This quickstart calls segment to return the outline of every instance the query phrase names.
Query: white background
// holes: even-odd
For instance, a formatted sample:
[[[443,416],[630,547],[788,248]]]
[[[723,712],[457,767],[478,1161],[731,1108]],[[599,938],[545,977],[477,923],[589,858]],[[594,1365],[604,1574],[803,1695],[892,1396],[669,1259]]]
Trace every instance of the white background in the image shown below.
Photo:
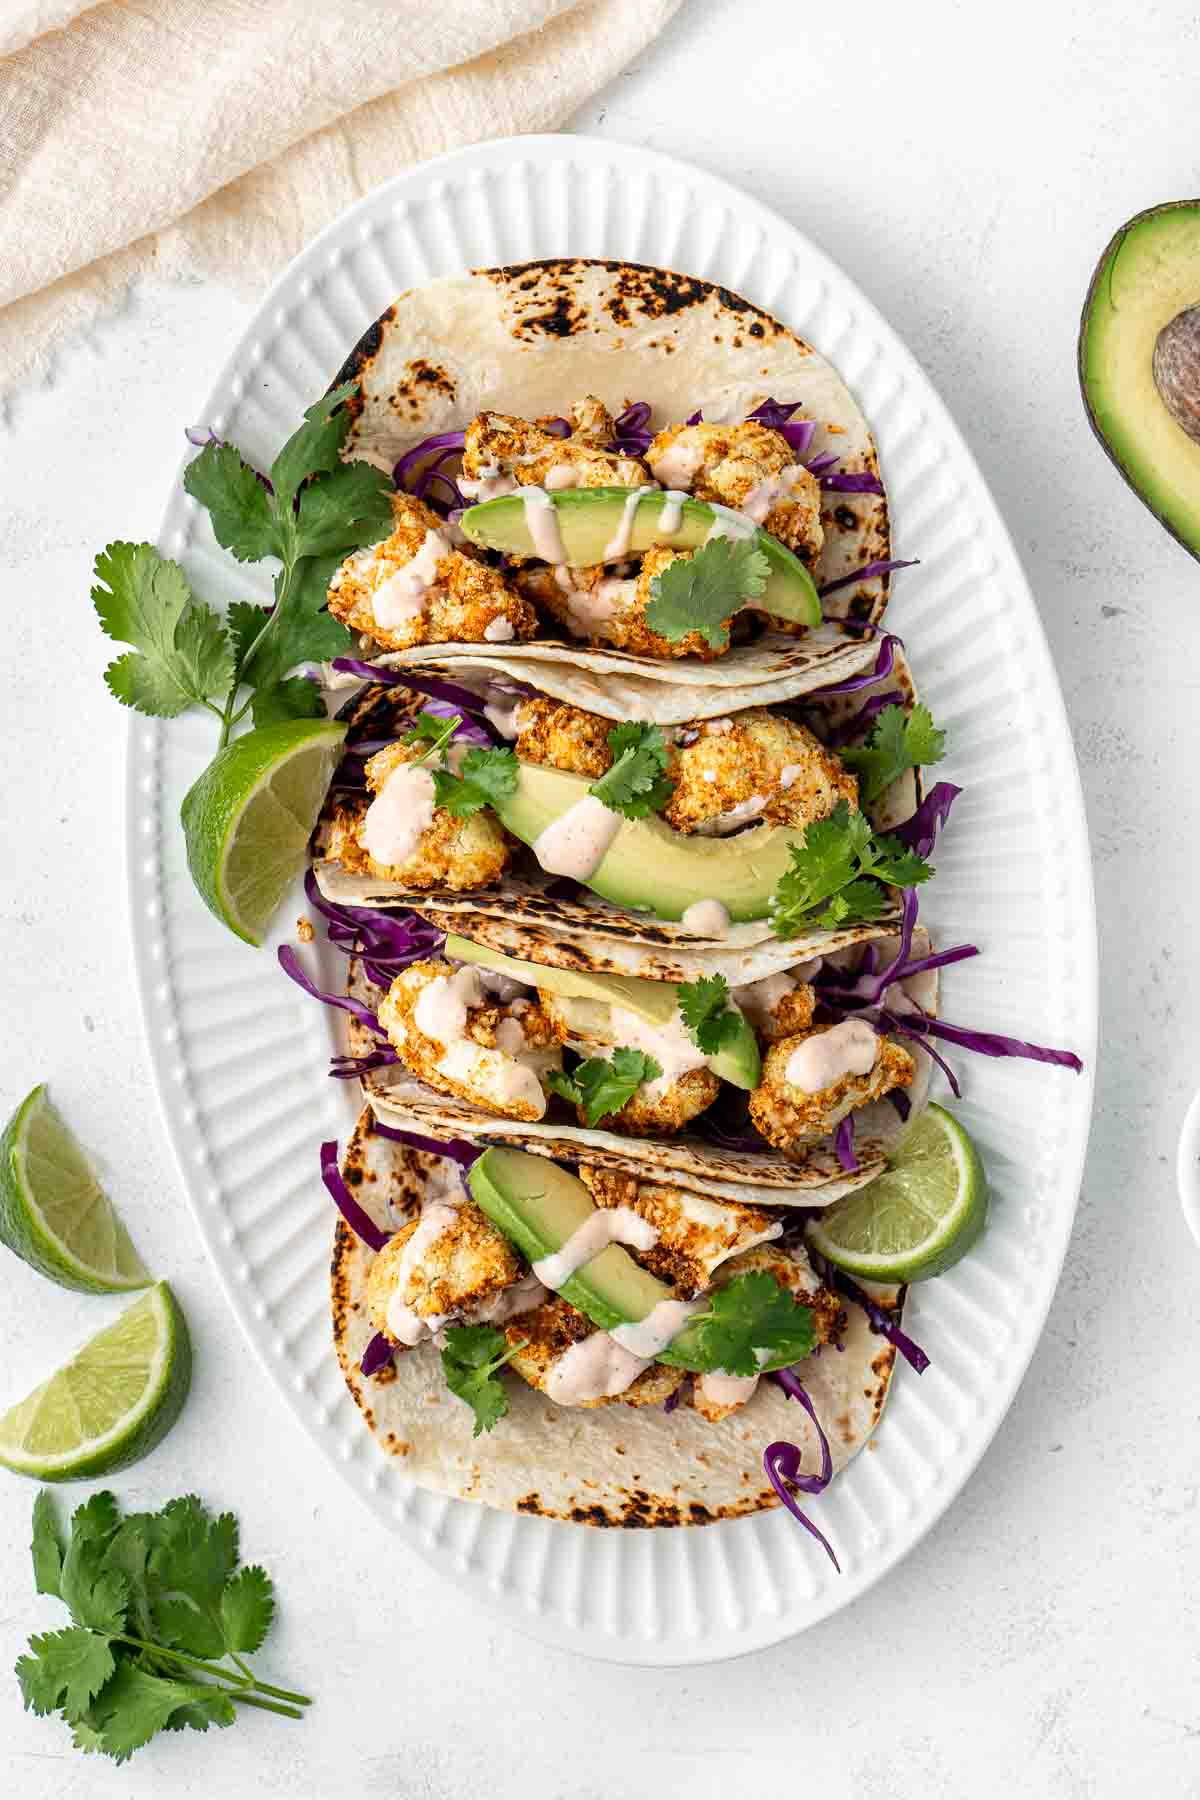
[[[574,128],[668,151],[741,183],[805,230],[857,280],[909,343],[963,427],[1009,522],[1038,598],[1067,697],[1087,794],[1102,932],[1103,1063],[1083,1204],[1051,1322],[1012,1412],[963,1496],[908,1561],[855,1607],[783,1648],[712,1669],[662,1675],[586,1663],[540,1647],[473,1609],[379,1528],[311,1452],[243,1344],[214,1285],[180,1191],[150,1085],[125,934],[121,790],[125,724],[99,678],[108,654],[87,602],[91,556],[109,537],[153,535],[189,424],[250,307],[215,287],[151,285],[60,361],[50,384],[16,397],[0,437],[0,539],[7,652],[0,663],[0,716],[8,749],[0,779],[0,1115],[42,1078],[109,1171],[110,1186],[151,1265],[169,1274],[191,1320],[198,1355],[190,1405],[166,1445],[118,1484],[130,1507],[193,1488],[240,1514],[246,1552],[275,1573],[283,1604],[263,1671],[319,1697],[305,1724],[245,1717],[233,1732],[163,1738],[120,1771],[71,1752],[61,1726],[23,1715],[9,1668],[29,1631],[59,1623],[57,1603],[34,1598],[26,1550],[31,1483],[0,1479],[0,1792],[19,1800],[86,1795],[369,1796],[697,1800],[820,1784],[867,1800],[1124,1795],[1131,1782],[1166,1798],[1200,1791],[1196,1254],[1174,1203],[1172,1152],[1197,1069],[1195,744],[1200,703],[1200,575],[1118,480],[1085,426],[1075,376],[1076,318],[1094,264],[1113,228],[1142,206],[1195,193],[1199,30],[1186,0],[1013,0],[1003,9],[858,0],[834,22],[788,0],[692,0],[666,40],[576,119]],[[57,1291],[6,1258],[0,1307],[0,1401],[18,1397],[117,1308]]]

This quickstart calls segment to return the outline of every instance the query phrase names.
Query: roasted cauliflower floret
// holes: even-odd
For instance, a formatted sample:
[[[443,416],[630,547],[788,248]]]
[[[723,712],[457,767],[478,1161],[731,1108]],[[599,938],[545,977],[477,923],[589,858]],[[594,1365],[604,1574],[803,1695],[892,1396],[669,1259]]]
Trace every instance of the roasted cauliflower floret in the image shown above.
[[[702,723],[696,742],[678,749],[671,772],[676,785],[664,816],[676,830],[720,834],[757,820],[796,827],[827,817],[842,798],[857,810],[858,782],[806,727],[774,715],[763,707],[754,707],[729,718]]]
[[[518,732],[515,748],[519,760],[578,773],[595,779],[607,772],[613,760],[607,736],[613,729],[613,721],[568,704],[538,697],[523,702],[515,713]]]
[[[783,1228],[778,1216],[766,1209],[713,1199],[681,1189],[643,1181],[635,1176],[589,1164],[580,1164],[578,1172],[598,1207],[631,1209],[655,1228],[659,1240],[650,1250],[637,1249],[637,1261],[672,1287],[681,1297],[691,1298],[709,1285],[714,1271],[741,1250],[779,1236]]]
[[[527,565],[513,576],[519,590],[575,637],[593,643],[608,644],[634,654],[671,659],[691,656],[708,662],[726,653],[727,646],[714,650],[699,632],[690,632],[674,643],[648,626],[644,615],[652,598],[651,583],[675,561],[690,560],[694,552],[656,545],[646,551],[637,576],[620,576],[603,565],[572,569],[564,566]]]
[[[464,1197],[453,1204],[438,1203],[394,1235],[376,1257],[368,1275],[367,1296],[368,1314],[373,1327],[402,1342],[388,1327],[388,1312],[395,1302],[435,1329],[451,1318],[475,1315],[520,1280],[521,1262],[507,1240],[474,1202]],[[425,1229],[415,1256],[408,1248],[425,1220]]]
[[[764,1060],[761,1084],[750,1095],[749,1108],[754,1126],[772,1145],[790,1155],[832,1132],[848,1113],[914,1080],[915,1060],[905,1048],[889,1039],[877,1036],[865,1021],[852,1018],[837,1025],[812,1029],[772,1044]]]
[[[393,982],[378,1011],[379,1021],[407,1070],[429,1086],[506,1117],[534,1121],[542,1118],[547,1104],[541,1078],[549,1068],[561,1068],[561,1055],[556,1030],[539,1005],[521,998],[499,1005],[486,994],[477,970],[469,965],[456,970],[448,963],[431,960],[411,964]]]
[[[391,651],[421,644],[455,642],[506,642],[533,637],[538,623],[529,602],[511,589],[499,571],[449,541],[444,521],[422,502],[402,493],[392,499],[396,525],[389,537],[348,557],[334,574],[329,590],[328,609],[334,617]]]
[[[710,1069],[705,1067],[689,1070],[670,1083],[658,1081],[643,1084],[618,1111],[599,1120],[599,1128],[636,1137],[676,1135],[713,1103],[720,1090],[720,1081]],[[585,1111],[582,1106],[578,1110],[579,1124],[585,1124]]]
[[[426,767],[413,768],[429,745],[407,745],[399,741],[372,755],[364,772],[373,800],[354,798],[339,801],[332,809],[325,828],[323,853],[348,871],[400,882],[414,892],[432,889],[471,891],[493,884],[510,863],[512,841],[493,814],[484,809],[465,820],[436,805],[432,775]]]
[[[804,1031],[811,1024],[817,1001],[816,991],[805,977],[816,972],[820,959],[809,964],[798,965],[796,970],[769,976],[732,990],[732,997],[747,1017],[760,1042],[773,1043]]]
[[[573,428],[571,436],[573,440],[601,447],[612,446],[616,433],[615,423],[612,415],[602,402],[594,395],[587,395],[572,404],[569,412]]]
[[[660,1405],[680,1386],[681,1371],[654,1362],[639,1374],[628,1387],[614,1395],[580,1400],[559,1399],[555,1391],[553,1372],[574,1345],[597,1334],[594,1325],[560,1296],[555,1296],[504,1329],[509,1348],[517,1350],[509,1365],[531,1386],[545,1392],[559,1404],[598,1406],[617,1400],[633,1406]]]
[[[703,423],[672,427],[657,434],[647,449],[645,460],[663,487],[691,491],[697,498],[737,509],[793,549],[807,564],[815,561],[823,542],[819,482],[797,459],[784,436],[756,420],[731,425]]]
[[[651,484],[640,460],[599,446],[598,434],[606,426],[611,440],[612,420],[599,401],[589,395],[572,409],[576,430],[566,438],[546,429],[544,424],[494,412],[480,413],[466,429],[460,486],[468,498],[493,498],[518,486],[537,485],[552,490],[573,487],[637,487]]]
[[[772,1275],[780,1286],[789,1290],[799,1303],[812,1308],[812,1321],[817,1344],[824,1345],[837,1337],[844,1325],[845,1315],[839,1298],[816,1277],[804,1248],[797,1246],[785,1250],[771,1246],[760,1246],[732,1258],[722,1267],[716,1286],[720,1286],[747,1272],[762,1271]],[[690,1404],[708,1420],[715,1423],[743,1407],[754,1393],[757,1382],[753,1379],[739,1384],[741,1392],[731,1391],[729,1384],[702,1375],[692,1383]]]

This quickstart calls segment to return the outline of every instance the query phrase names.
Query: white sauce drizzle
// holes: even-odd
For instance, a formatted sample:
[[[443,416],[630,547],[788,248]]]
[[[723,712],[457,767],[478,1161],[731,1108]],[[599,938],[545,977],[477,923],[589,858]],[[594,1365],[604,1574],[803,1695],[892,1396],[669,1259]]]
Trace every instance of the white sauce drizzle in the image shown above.
[[[420,548],[414,557],[375,589],[371,598],[372,611],[377,624],[386,629],[393,629],[420,616],[425,609],[427,592],[437,582],[438,562],[451,554],[451,546],[439,532],[431,528],[426,532]]]
[[[678,530],[682,520],[683,502],[689,497],[683,490],[668,488],[664,495],[664,503],[660,511],[657,529],[660,536],[672,535]]]
[[[763,1028],[768,1024],[780,1002],[802,982],[808,980],[819,966],[820,958],[813,962],[800,965],[788,971],[769,975],[754,982],[732,988],[731,997],[755,1027]]]
[[[609,1014],[614,1043],[640,1050],[653,1057],[663,1070],[661,1076],[643,1084],[638,1091],[648,1102],[653,1103],[662,1098],[671,1086],[685,1074],[706,1064],[707,1058],[690,1036],[679,1013],[666,1026],[659,1028],[634,1013],[618,1007],[612,1007]]]
[[[560,1405],[576,1405],[589,1400],[614,1396],[625,1391],[649,1365],[649,1360],[637,1357],[618,1343],[607,1332],[597,1331],[572,1345],[552,1367],[545,1380],[544,1391],[550,1399]]]
[[[760,815],[765,809],[767,802],[765,796],[753,795],[746,800],[737,804],[725,812],[700,822],[695,828],[696,834],[710,836],[724,836]]]
[[[700,1376],[696,1387],[701,1398],[713,1405],[722,1407],[743,1404],[753,1396],[758,1386],[760,1377],[756,1375],[745,1377],[716,1372],[708,1372]]]
[[[485,627],[484,638],[490,642],[501,642],[513,640],[514,635],[514,629],[510,620],[504,614],[499,614]]]
[[[543,478],[543,485],[548,490],[559,490],[575,487],[581,484],[584,471],[575,464],[564,461],[551,466]]]
[[[757,528],[754,523],[738,512],[714,502],[710,503],[714,514],[714,521],[705,538],[705,544],[721,537],[741,541],[753,537]]]
[[[452,1045],[462,1039],[469,1009],[481,1005],[482,995],[478,971],[470,964],[457,969],[453,976],[438,976],[421,989],[413,1009],[413,1021],[423,1034],[446,1046]]]
[[[702,899],[689,906],[683,913],[680,921],[684,929],[701,937],[720,938],[727,935],[731,920],[727,908],[720,902],[714,899]]]
[[[547,1290],[534,1274],[530,1273],[472,1309],[470,1315],[473,1320],[484,1323],[500,1324],[540,1305],[550,1297]]]
[[[572,586],[568,593],[568,626],[572,634],[579,637],[598,635],[615,610],[615,602],[610,590],[637,585],[604,580],[592,591]]]
[[[785,791],[789,789],[803,772],[803,764],[786,764],[781,770],[779,780],[781,789]]]
[[[528,1047],[526,1035],[518,1018],[509,1017],[500,1021],[495,1030],[495,1046],[506,1055],[515,1058],[519,1057]]]
[[[657,479],[670,490],[690,490],[694,478],[703,461],[704,455],[703,441],[686,441],[680,436],[657,453],[650,465]]]
[[[807,1039],[790,1054],[784,1072],[786,1083],[804,1093],[816,1093],[827,1089],[846,1075],[866,1076],[873,1069],[878,1054],[879,1038],[865,1020],[851,1018]]]
[[[384,867],[402,866],[413,854],[423,834],[432,825],[435,808],[435,786],[432,774],[424,767],[406,764],[393,770],[368,808],[359,828],[359,841],[373,862]]]
[[[531,1263],[532,1271],[547,1288],[557,1290],[612,1242],[625,1244],[644,1251],[654,1247],[659,1235],[655,1227],[630,1208],[620,1207],[608,1209],[596,1209],[568,1237],[559,1250]]]
[[[633,490],[627,495],[616,531],[601,553],[601,562],[619,561],[629,555],[635,516],[642,497],[658,490],[645,486],[641,486]]]
[[[545,1113],[545,1094],[534,1068],[524,1061],[512,1059],[500,1051],[489,1049],[464,1038],[448,1045],[436,1066],[441,1074],[464,1085],[484,1088],[488,1100],[501,1107],[520,1106],[531,1110],[535,1119],[540,1119]]]
[[[388,1333],[392,1338],[407,1345],[414,1344],[440,1327],[444,1320],[436,1316],[421,1317],[401,1298],[413,1272],[432,1245],[452,1228],[459,1216],[456,1208],[439,1202],[425,1208],[414,1231],[405,1244],[396,1272],[396,1284],[387,1310],[385,1322]]]
[[[521,489],[526,524],[536,557],[551,564],[565,564],[567,559],[555,507],[550,495],[541,486],[531,485]]]
[[[546,827],[534,841],[532,848],[537,861],[546,872],[585,882],[594,874],[624,823],[620,815],[606,807],[595,796],[585,795]]]
[[[619,1325],[609,1334],[621,1348],[635,1356],[649,1360],[655,1359],[678,1333],[691,1315],[702,1308],[705,1303],[703,1299],[684,1301],[665,1299],[657,1304],[645,1318],[636,1322]]]
[[[460,476],[457,483],[464,497],[482,502],[512,493],[518,484],[514,475],[502,473],[498,461],[483,465],[479,478],[475,479]]]
[[[742,501],[740,511],[760,526],[780,498],[795,498],[797,489],[808,472],[799,464],[788,464],[777,474],[768,476],[754,485]]]
[[[514,694],[500,683],[488,687],[484,715],[502,737],[513,740],[519,735],[520,727],[517,718],[528,696]]]

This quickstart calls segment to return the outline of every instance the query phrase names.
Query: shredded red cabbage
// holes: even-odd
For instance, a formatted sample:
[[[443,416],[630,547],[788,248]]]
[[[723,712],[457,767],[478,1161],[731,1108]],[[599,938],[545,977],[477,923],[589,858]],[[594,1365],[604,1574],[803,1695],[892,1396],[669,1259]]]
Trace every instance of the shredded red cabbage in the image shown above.
[[[311,867],[306,873],[304,885],[307,901],[326,920],[328,941],[348,955],[360,954],[365,972],[374,986],[387,989],[396,975],[413,962],[440,955],[446,934],[408,909],[394,912],[340,905],[323,897]]]
[[[907,1122],[912,1110],[911,1101],[908,1095],[901,1089],[892,1089],[887,1096],[902,1122]]]
[[[822,597],[847,586],[878,577],[909,566],[916,566],[919,559],[900,560],[896,559],[884,560],[870,562],[831,582],[825,584],[819,591]]]
[[[822,1493],[832,1478],[832,1456],[828,1440],[809,1395],[792,1369],[775,1371],[773,1378],[789,1397],[802,1405],[816,1430],[821,1448],[822,1466],[819,1474],[804,1474],[801,1470],[801,1452],[797,1446],[786,1441],[776,1441],[766,1447],[763,1459],[764,1469],[780,1501],[809,1534],[821,1544],[838,1572],[841,1567],[830,1542],[799,1506],[792,1489],[814,1495]]]
[[[889,706],[905,704],[905,696],[899,689],[871,695],[851,718],[828,733],[824,740],[831,749],[849,745],[865,735],[878,714]]]
[[[393,1365],[396,1346],[383,1332],[378,1332],[371,1339],[365,1349],[360,1364],[361,1372],[365,1378],[373,1377],[385,1367]]]
[[[460,454],[464,445],[465,432],[461,431],[437,434],[421,441],[397,461],[393,469],[393,480],[395,488],[406,491],[416,491],[409,488],[409,474],[437,451],[450,450]]]
[[[842,1168],[847,1173],[857,1172],[861,1167],[854,1150],[854,1122],[853,1113],[848,1113],[839,1123],[835,1137],[835,1146],[837,1155]]]
[[[689,426],[699,424],[703,418],[702,410],[697,409],[686,419],[685,424]]]
[[[468,1170],[483,1153],[479,1147],[460,1139],[438,1140],[405,1130],[389,1126],[376,1119],[373,1124],[374,1134],[403,1144],[407,1147],[430,1154],[444,1157],[457,1163],[462,1170]]]
[[[1016,1057],[1068,1068],[1081,1074],[1083,1066],[1081,1059],[1073,1052],[1038,1045],[1003,1034],[983,1032],[954,1025],[947,1021],[921,1013],[905,1014],[899,1019],[886,1012],[883,1017],[889,1028],[901,1031],[905,1035],[918,1037],[929,1054],[934,1054],[926,1039],[931,1035],[979,1054],[993,1058]]]
[[[663,1405],[664,1413],[672,1413],[680,1404],[685,1383],[681,1383],[667,1398]]]
[[[925,858],[931,853],[939,830],[948,820],[954,802],[963,789],[949,782],[938,782],[923,799],[914,814],[905,822],[894,828],[892,835],[898,837],[906,846]]]
[[[877,1303],[849,1276],[818,1253],[813,1246],[809,1245],[809,1254],[814,1266],[828,1285],[865,1312],[872,1332],[884,1336],[920,1375],[929,1367],[931,1359],[892,1319],[889,1313]]]
[[[312,997],[327,1005],[345,1011],[353,1016],[386,1044],[387,1039],[376,1015],[371,1009],[348,996],[333,994],[320,990],[302,968],[296,952],[291,946],[283,945],[278,949],[278,960],[280,965],[293,981]]]
[[[832,696],[859,691],[879,680],[890,676],[893,670],[895,647],[902,644],[902,640],[892,634],[885,633],[879,640],[879,652],[874,670],[839,683],[828,684],[813,690],[811,697]]]
[[[358,1079],[375,1069],[394,1065],[400,1060],[391,1047],[360,1056],[339,1055],[331,1058],[331,1065],[328,1072],[331,1078],[341,1080]]]
[[[793,421],[792,416],[801,402],[785,403],[769,398],[747,416],[747,422],[754,421],[759,422],[783,436],[798,459],[802,459],[811,444],[816,429],[815,422],[807,419]]]
[[[488,725],[475,718],[466,717],[452,702],[439,699],[429,699],[421,709],[432,716],[445,720],[457,717],[459,722],[453,735],[455,739],[462,739],[485,749],[490,749],[500,741]]]
[[[321,1179],[347,1225],[367,1247],[377,1252],[390,1241],[390,1234],[380,1228],[350,1192],[341,1174],[338,1161],[338,1147],[336,1141],[327,1141],[320,1146]]]
[[[340,672],[349,673],[380,687],[401,687],[444,703],[450,709],[469,717],[480,730],[489,733],[489,743],[499,745],[505,742],[487,720],[485,712],[487,701],[482,695],[467,687],[404,668],[391,668],[350,658],[335,658],[331,666]],[[519,696],[534,696],[538,690],[526,683],[505,676],[503,686],[506,691]]]
[[[648,447],[654,434],[648,427],[651,409],[649,404],[643,401],[632,404],[623,411],[614,422],[615,447],[628,454],[641,457]]]
[[[878,476],[869,471],[851,472],[850,471],[822,473],[818,482],[822,490],[830,492],[863,493],[882,495],[885,491],[882,483]]]

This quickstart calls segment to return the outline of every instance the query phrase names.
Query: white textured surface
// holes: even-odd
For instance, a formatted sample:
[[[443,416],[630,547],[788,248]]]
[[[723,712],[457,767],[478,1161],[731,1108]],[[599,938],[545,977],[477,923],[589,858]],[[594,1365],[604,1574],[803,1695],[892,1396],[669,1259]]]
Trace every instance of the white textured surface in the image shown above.
[[[1104,926],[1109,1055],[1082,1219],[1046,1338],[995,1447],[953,1511],[900,1570],[851,1611],[783,1649],[725,1669],[666,1676],[584,1666],[480,1618],[368,1520],[295,1438],[288,1416],[247,1364],[181,1204],[149,1095],[128,978],[118,865],[101,854],[119,835],[119,727],[96,678],[104,647],[78,624],[91,549],[114,531],[150,532],[176,460],[176,424],[196,408],[240,319],[233,304],[197,290],[148,295],[64,370],[55,389],[22,401],[4,455],[10,589],[21,603],[9,658],[58,657],[50,701],[18,677],[4,711],[45,753],[9,769],[7,838],[34,845],[19,893],[6,882],[6,1094],[43,1073],[114,1169],[128,1215],[150,1255],[177,1278],[203,1350],[193,1403],[171,1442],[128,1481],[131,1498],[194,1484],[240,1509],[252,1552],[277,1567],[288,1606],[275,1666],[322,1694],[322,1712],[303,1728],[256,1720],[225,1741],[173,1740],[117,1777],[73,1758],[45,1763],[62,1741],[4,1698],[4,1774],[16,1794],[229,1792],[591,1795],[637,1787],[704,1795],[798,1774],[888,1795],[1118,1794],[1132,1769],[1169,1795],[1195,1788],[1194,1610],[1187,1577],[1195,1546],[1194,1408],[1180,1389],[1194,1337],[1190,1250],[1170,1192],[1173,1137],[1193,1077],[1195,986],[1185,953],[1195,812],[1184,783],[1195,713],[1194,569],[1118,484],[1081,424],[1071,364],[1075,309],[1096,252],[1121,216],[1184,188],[1190,88],[1183,8],[1013,8],[1002,39],[976,44],[959,9],[929,7],[922,28],[868,5],[853,46],[834,28],[795,23],[783,56],[785,10],[749,45],[728,7],[695,7],[683,32],[610,97],[601,129],[685,153],[755,187],[841,259],[898,327],[946,394],[1004,505],[1039,596],[1071,703],[1089,792]],[[49,1292],[18,1268],[9,1273],[2,1359],[18,1392],[106,1308]],[[51,1608],[31,1601],[23,1545],[29,1490],[5,1483],[4,1661]],[[887,158],[829,157],[824,119],[848,64]],[[738,119],[738,146],[719,150],[702,106],[734,59],[754,106]],[[353,1672],[394,1668],[399,1678],[365,1709]],[[1163,127],[1149,139],[1138,128],[1133,89],[1152,90]],[[540,1752],[498,1767],[493,1750],[499,1732]],[[1134,1362],[1128,1345],[1151,1321],[1159,1355]],[[1141,956],[1122,954],[1136,908]]]

